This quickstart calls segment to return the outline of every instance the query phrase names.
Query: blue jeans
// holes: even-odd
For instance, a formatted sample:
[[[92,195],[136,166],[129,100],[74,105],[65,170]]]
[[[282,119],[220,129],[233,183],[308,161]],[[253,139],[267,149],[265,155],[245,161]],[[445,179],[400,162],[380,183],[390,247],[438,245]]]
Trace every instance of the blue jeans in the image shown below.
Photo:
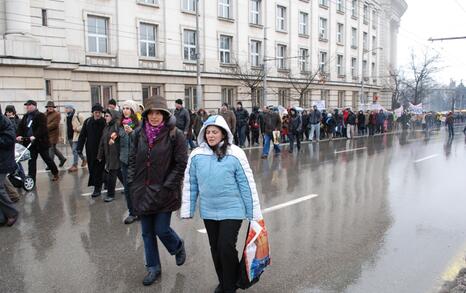
[[[270,148],[270,143],[272,139],[272,136],[268,134],[264,134],[264,145],[262,155],[264,156],[268,156]],[[274,143],[274,150],[276,154],[280,153],[280,149],[279,145],[275,145]]]
[[[246,129],[247,125],[237,125],[237,130],[238,142],[240,146],[244,146],[246,138]]]
[[[68,139],[68,143],[70,146],[72,150],[73,156],[73,165],[76,166],[78,165],[78,157],[80,157],[83,162],[85,159],[84,155],[79,155],[77,151],[78,142],[76,141],[74,142],[70,139]]]
[[[320,139],[320,124],[318,123],[314,124],[311,124],[311,129],[310,140],[313,141],[314,139],[314,134],[315,132],[316,141],[319,141]]]
[[[164,213],[159,213],[151,215],[146,215],[140,217],[145,254],[146,264],[147,270],[153,272],[161,270],[160,260],[157,242],[157,236],[171,255],[174,255],[182,249],[182,242],[180,238],[170,226],[171,216],[172,212],[166,212]]]
[[[133,208],[129,191],[128,182],[127,184],[128,174],[128,165],[120,161],[121,166],[121,170],[124,188],[124,192],[127,204],[127,206],[129,213],[130,216],[133,216]]]

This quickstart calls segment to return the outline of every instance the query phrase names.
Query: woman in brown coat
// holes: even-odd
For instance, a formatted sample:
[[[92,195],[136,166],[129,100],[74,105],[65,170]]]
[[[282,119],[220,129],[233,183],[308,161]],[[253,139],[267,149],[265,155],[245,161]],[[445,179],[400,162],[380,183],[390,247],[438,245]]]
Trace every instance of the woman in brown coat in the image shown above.
[[[60,160],[59,167],[63,167],[67,159],[64,156],[57,148],[56,146],[59,140],[59,128],[61,117],[60,113],[57,111],[53,101],[49,101],[46,105],[46,110],[47,124],[50,146],[49,151],[49,155],[53,161],[56,154]]]
[[[170,226],[171,212],[178,210],[181,204],[181,187],[187,162],[187,149],[186,140],[183,133],[175,127],[176,120],[168,110],[165,98],[160,96],[154,96],[146,100],[143,118],[142,127],[134,131],[133,146],[129,157],[128,176],[128,182],[134,215],[140,217],[145,251],[146,265],[148,272],[142,283],[147,286],[155,282],[161,276],[161,267],[156,237],[157,236],[171,255],[175,255],[177,265],[180,266],[184,264],[186,257],[183,241]]]

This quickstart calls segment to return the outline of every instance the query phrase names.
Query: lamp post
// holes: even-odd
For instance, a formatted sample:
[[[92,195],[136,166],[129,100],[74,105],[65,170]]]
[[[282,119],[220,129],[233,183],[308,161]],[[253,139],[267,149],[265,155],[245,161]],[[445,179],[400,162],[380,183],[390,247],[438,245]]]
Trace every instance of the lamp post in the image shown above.
[[[360,103],[365,107],[367,102],[364,97],[364,81],[365,75],[364,77],[365,72],[363,71],[361,75],[361,79],[360,96]],[[365,52],[363,48],[362,60],[363,59],[362,61],[364,61],[364,55],[377,50],[383,50],[383,48],[382,47],[378,47],[376,48],[371,49],[373,50],[366,51]],[[367,72],[367,67],[366,70]],[[366,110],[365,108],[364,110]]]

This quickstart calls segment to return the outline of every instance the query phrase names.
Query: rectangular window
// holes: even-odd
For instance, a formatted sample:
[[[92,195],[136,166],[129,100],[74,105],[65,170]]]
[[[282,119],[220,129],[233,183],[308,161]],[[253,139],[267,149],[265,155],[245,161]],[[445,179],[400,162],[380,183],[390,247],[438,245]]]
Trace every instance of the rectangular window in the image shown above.
[[[303,104],[301,106],[305,108],[308,108],[311,104],[311,90],[307,90],[303,92],[303,102],[302,100]]]
[[[309,20],[308,13],[303,12],[299,12],[299,34],[302,35],[308,35],[308,24]]]
[[[93,53],[108,53],[108,18],[88,15],[88,52]]]
[[[367,78],[367,61],[365,60],[363,60],[362,67],[362,73],[364,78]]]
[[[319,54],[319,68],[320,72],[325,73],[327,73],[327,52],[325,52],[321,51]]]
[[[305,48],[300,48],[299,51],[299,59],[298,59],[300,71],[303,72],[308,72],[309,70],[309,50]]]
[[[373,62],[371,64],[371,74],[374,79],[376,76],[376,64],[377,63]]]
[[[325,103],[325,107],[328,108],[330,107],[329,102],[330,91],[328,90],[321,90],[321,101],[322,99]]]
[[[368,24],[369,18],[369,8],[367,4],[364,4],[363,7],[363,20],[364,24]]]
[[[92,105],[99,103],[105,108],[108,106],[108,101],[113,98],[113,89],[112,85],[91,85],[91,101]]]
[[[152,96],[159,95],[159,96],[163,95],[162,90],[163,85],[142,85],[142,92],[143,104],[144,104],[146,100]]]
[[[363,49],[367,51],[369,49],[368,46],[368,34],[367,32],[363,32]]]
[[[192,30],[188,30],[186,28],[183,32],[183,52],[184,60],[187,61],[195,61],[197,60],[196,45],[197,39],[196,35],[196,31]]]
[[[157,32],[157,26],[152,24],[142,23],[140,23],[139,34],[140,32],[140,56],[147,57],[157,57],[157,48],[156,44]]]
[[[277,67],[280,71],[281,70],[287,69],[287,64],[286,60],[287,54],[287,47],[288,46],[279,44],[276,49],[277,51],[276,55],[277,63]]]
[[[319,20],[319,39],[322,40],[327,40],[327,19],[325,18],[320,17]]]
[[[378,24],[378,14],[376,10],[373,10],[372,13],[372,25],[374,29],[376,29]]]
[[[377,47],[377,41],[376,36],[372,36],[372,50],[374,51],[371,53],[375,55],[377,50],[375,50]]]
[[[344,59],[343,55],[337,55],[337,64],[336,62],[337,70],[337,75],[339,76],[343,76],[344,74]]]
[[[232,38],[231,36],[221,35],[220,36],[220,43],[219,47],[220,59],[220,63],[225,64],[230,64],[231,62],[231,54]]]
[[[345,91],[338,91],[338,108],[343,108],[345,105]]]
[[[260,41],[252,40],[250,42],[250,58],[251,66],[256,67],[260,66],[261,62],[261,43]]]
[[[352,11],[352,17],[357,17],[358,15],[358,0],[352,0],[351,13]]]
[[[279,105],[284,106],[282,107],[288,108],[290,105],[290,93],[289,89],[278,89],[278,99]]]
[[[197,104],[197,93],[196,86],[185,86],[185,101],[184,99],[186,109],[198,109]]]
[[[337,11],[340,12],[344,12],[344,1],[346,0],[336,0]]]
[[[359,92],[355,91],[354,91],[352,93],[352,106],[355,110],[358,107],[359,103]]]
[[[235,89],[232,87],[222,87],[221,90],[221,101],[222,103],[226,103],[229,105],[234,105],[235,103]]]
[[[342,44],[344,43],[344,25],[342,23],[338,23],[337,26],[337,43]]]
[[[277,6],[276,10],[277,8],[276,25],[276,29],[279,31],[286,31],[286,27],[287,15],[286,7],[278,5]]]
[[[250,0],[250,23],[258,25],[262,24],[261,23],[261,0]]]
[[[353,48],[357,48],[358,46],[358,44],[357,29],[353,27],[352,30],[351,41],[351,45]]]
[[[231,2],[233,0],[218,0],[218,13],[219,17],[231,19],[229,18],[232,18],[231,7],[232,7]]]
[[[356,78],[358,75],[358,69],[357,58],[353,57],[351,60],[351,74],[353,78]]]
[[[263,108],[265,105],[264,101],[265,101],[264,93],[263,88],[257,88],[253,90],[251,96],[252,94],[252,105],[254,106],[258,106],[259,108]]]
[[[319,4],[322,6],[328,6],[328,0],[319,0]]]
[[[42,22],[42,26],[48,26],[48,22],[47,11],[46,9],[42,9],[41,12]]]
[[[45,80],[45,87],[46,97],[51,97],[52,95],[52,87],[51,80]]]
[[[196,12],[196,0],[182,0],[182,9],[186,11],[195,12]]]

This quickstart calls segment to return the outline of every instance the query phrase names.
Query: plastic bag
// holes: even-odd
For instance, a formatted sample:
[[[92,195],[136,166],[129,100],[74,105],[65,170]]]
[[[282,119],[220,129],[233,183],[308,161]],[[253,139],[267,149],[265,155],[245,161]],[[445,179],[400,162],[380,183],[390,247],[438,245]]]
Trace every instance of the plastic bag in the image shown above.
[[[237,288],[246,289],[257,283],[265,268],[271,264],[270,252],[268,240],[268,234],[266,229],[264,220],[262,219],[258,221],[251,221],[249,225],[247,236],[242,258],[240,263],[239,278],[237,284]]]
[[[15,146],[15,160],[24,161],[30,160],[31,157],[30,152],[30,151],[25,148],[22,144],[16,143]],[[23,153],[24,151],[24,155]]]
[[[272,134],[273,134],[273,143],[274,145],[278,145],[280,142],[280,135],[281,135],[279,130],[274,130]]]

